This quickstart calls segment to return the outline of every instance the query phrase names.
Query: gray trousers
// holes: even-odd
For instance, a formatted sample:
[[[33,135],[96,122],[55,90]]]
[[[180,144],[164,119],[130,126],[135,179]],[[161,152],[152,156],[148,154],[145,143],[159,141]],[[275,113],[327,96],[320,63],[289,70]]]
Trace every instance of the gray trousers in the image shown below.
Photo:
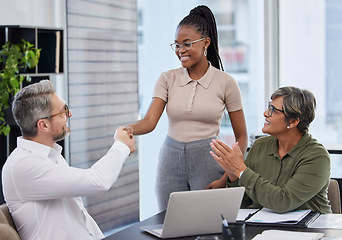
[[[181,142],[167,136],[159,154],[159,161],[157,173],[156,192],[160,211],[162,211],[166,209],[168,202],[170,193],[177,191],[199,190],[203,189],[212,182],[222,177],[224,171],[212,157],[209,152],[211,151],[210,143],[212,138],[205,139],[191,142]]]

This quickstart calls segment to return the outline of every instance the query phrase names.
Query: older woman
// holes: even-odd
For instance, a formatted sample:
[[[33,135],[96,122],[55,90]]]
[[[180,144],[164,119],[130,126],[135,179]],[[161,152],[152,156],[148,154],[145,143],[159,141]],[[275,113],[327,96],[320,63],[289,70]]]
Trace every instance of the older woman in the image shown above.
[[[332,213],[327,197],[327,191],[330,175],[330,158],[325,148],[308,134],[308,128],[315,116],[316,99],[311,92],[293,87],[281,87],[273,93],[268,108],[264,113],[265,123],[262,131],[270,135],[256,140],[249,152],[245,160],[236,142],[231,148],[218,139],[213,139],[211,145],[211,155],[228,174],[228,187],[245,186],[246,193],[241,206],[242,208],[251,207],[255,208],[266,207],[277,212],[284,212],[299,209],[309,209],[322,213]]]

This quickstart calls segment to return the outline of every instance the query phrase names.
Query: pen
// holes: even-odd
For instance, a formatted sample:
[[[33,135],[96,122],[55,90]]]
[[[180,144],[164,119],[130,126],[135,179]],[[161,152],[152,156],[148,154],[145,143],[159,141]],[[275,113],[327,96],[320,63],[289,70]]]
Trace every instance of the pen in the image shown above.
[[[252,213],[247,214],[249,215],[243,220],[246,221],[250,219],[250,218],[262,209],[262,207],[260,208],[256,211]]]
[[[223,214],[221,214],[222,222],[222,223],[224,227],[228,227],[228,223],[226,219],[224,218]]]

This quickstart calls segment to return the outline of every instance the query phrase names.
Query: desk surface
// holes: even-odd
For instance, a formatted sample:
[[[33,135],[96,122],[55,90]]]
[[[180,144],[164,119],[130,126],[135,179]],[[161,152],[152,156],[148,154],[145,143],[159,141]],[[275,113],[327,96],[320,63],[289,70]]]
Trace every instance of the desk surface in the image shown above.
[[[133,225],[123,230],[113,234],[105,238],[105,240],[133,240],[131,239],[138,240],[155,240],[159,238],[147,233],[140,229],[141,226],[160,224],[164,222],[165,211],[158,214],[147,219],[143,221]],[[246,236],[245,240],[249,240],[259,233],[265,230],[274,229],[295,231],[318,232],[322,232],[326,235],[324,236],[333,238],[342,237],[342,230],[330,229],[317,229],[303,228],[277,227],[273,227],[247,226],[246,224]],[[191,237],[174,238],[172,239],[189,240],[194,240],[197,236],[189,236]],[[215,234],[221,239],[222,239],[221,233]]]

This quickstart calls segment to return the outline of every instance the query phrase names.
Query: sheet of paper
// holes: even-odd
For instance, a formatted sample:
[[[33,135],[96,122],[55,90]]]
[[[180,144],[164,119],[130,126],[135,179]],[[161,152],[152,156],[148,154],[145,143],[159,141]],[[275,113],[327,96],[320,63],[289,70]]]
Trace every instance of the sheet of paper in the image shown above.
[[[342,214],[322,214],[308,227],[311,228],[319,228],[336,229],[342,229]]]
[[[291,239],[302,240],[318,240],[323,238],[324,234],[323,233],[315,232],[300,232],[296,231],[276,230],[265,230],[260,234],[256,235],[252,240],[275,240],[273,239],[282,240],[287,240]]]
[[[263,208],[255,214],[249,219],[245,222],[265,223],[285,223],[294,224],[298,222],[302,219],[308,214],[310,213],[310,210],[297,210],[284,213],[277,213],[269,209],[265,208]]]

